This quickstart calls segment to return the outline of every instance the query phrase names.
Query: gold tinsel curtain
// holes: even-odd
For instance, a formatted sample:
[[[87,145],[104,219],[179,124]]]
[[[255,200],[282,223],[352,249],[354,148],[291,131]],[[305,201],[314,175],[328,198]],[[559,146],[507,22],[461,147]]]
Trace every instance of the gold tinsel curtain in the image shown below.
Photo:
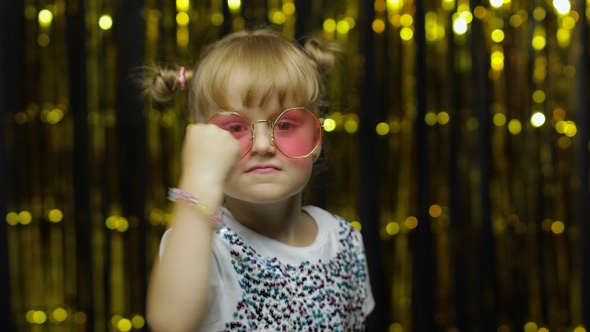
[[[143,102],[133,77],[145,61],[161,61],[190,66],[204,45],[231,31],[258,25],[276,25],[286,36],[301,39],[316,33],[337,41],[346,49],[330,80],[330,106],[327,117],[328,167],[316,176],[309,200],[347,218],[364,233],[377,308],[368,323],[368,331],[520,331],[531,332],[564,331],[585,332],[590,325],[590,234],[588,81],[590,0],[516,1],[316,0],[142,0],[19,0],[0,3],[0,216],[0,326],[3,331],[120,331],[147,330],[144,313],[145,292],[150,268],[171,212],[165,191],[178,178],[178,156],[185,125],[190,121],[182,94],[173,106],[161,110]]]

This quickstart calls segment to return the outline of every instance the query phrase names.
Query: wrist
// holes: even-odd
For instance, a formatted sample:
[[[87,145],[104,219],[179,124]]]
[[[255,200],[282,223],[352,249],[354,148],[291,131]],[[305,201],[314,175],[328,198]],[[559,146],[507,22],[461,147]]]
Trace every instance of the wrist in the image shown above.
[[[214,228],[218,222],[221,221],[221,215],[219,209],[219,205],[212,207],[203,202],[197,198],[191,193],[181,189],[177,188],[169,188],[168,195],[168,200],[178,203],[183,203],[188,204],[194,208],[201,214],[207,217],[211,221],[213,222]]]

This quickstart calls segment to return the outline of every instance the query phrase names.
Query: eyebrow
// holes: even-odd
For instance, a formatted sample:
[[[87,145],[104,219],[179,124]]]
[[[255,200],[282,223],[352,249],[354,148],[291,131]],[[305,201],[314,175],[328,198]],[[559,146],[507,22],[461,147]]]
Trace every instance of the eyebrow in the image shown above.
[[[216,115],[216,114],[224,112],[231,113],[236,113],[238,114],[251,123],[260,120],[265,120],[267,121],[272,120],[273,122],[285,111],[289,109],[300,108],[308,110],[306,109],[308,108],[301,106],[292,106],[288,107],[281,108],[277,111],[272,111],[269,117],[265,119],[254,119],[254,120],[249,116],[247,116],[248,112],[247,111],[239,110],[225,110],[218,112],[214,114],[207,118],[209,119]]]

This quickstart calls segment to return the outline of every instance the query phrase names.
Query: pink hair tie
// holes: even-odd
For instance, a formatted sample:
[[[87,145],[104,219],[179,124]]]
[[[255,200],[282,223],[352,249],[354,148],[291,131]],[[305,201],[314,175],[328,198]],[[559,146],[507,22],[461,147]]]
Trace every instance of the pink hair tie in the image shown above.
[[[177,80],[180,88],[180,90],[185,90],[186,86],[185,85],[186,80],[185,75],[185,67],[180,67],[179,71],[179,75]]]

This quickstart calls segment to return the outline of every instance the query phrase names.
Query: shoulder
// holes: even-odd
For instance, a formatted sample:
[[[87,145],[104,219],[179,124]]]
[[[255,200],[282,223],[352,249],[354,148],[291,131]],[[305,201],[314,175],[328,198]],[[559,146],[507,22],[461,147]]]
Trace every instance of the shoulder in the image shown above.
[[[345,224],[350,225],[350,222],[346,219],[338,215],[316,206],[309,205],[303,207],[303,210],[312,216],[316,221],[321,222],[335,222],[341,224]]]
[[[360,231],[353,227],[349,220],[338,215],[316,206],[305,206],[304,210],[316,220],[320,229],[325,228],[326,231],[332,233],[337,233],[341,239],[345,239],[354,243],[355,244],[362,243],[362,237]]]

